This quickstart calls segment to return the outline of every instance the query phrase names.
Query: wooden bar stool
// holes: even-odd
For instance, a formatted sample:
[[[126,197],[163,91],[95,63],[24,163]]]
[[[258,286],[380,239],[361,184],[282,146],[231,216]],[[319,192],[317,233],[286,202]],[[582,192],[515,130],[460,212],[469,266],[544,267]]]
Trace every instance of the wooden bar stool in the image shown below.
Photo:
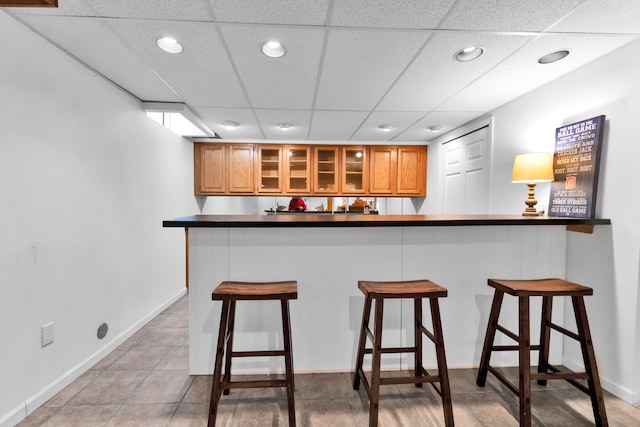
[[[608,426],[602,391],[598,374],[589,326],[583,296],[592,295],[594,289],[560,279],[520,280],[503,280],[489,279],[488,283],[495,291],[477,378],[477,385],[484,388],[488,371],[520,397],[520,426],[531,426],[531,381],[537,380],[538,384],[545,385],[547,380],[564,379],[591,397],[596,426]],[[578,341],[581,346],[585,369],[585,372],[576,373],[550,365],[548,361],[551,328]],[[492,351],[519,351],[519,383],[518,388],[489,364]],[[575,333],[551,322],[553,296],[571,296],[578,332]],[[519,297],[519,333],[515,334],[498,323],[501,305],[505,293]],[[539,345],[531,345],[530,336],[530,300],[531,296],[542,296],[541,332]],[[518,345],[506,346],[493,346],[496,331],[499,331],[516,341]],[[531,350],[539,350],[539,357],[537,373],[532,373],[530,355]],[[578,379],[587,381],[586,387],[582,382]]]
[[[428,280],[414,280],[416,281],[382,282],[359,281],[358,286],[365,296],[365,300],[357,356],[353,389],[358,391],[361,380],[365,387],[370,403],[369,426],[378,426],[379,386],[390,384],[414,384],[419,388],[424,383],[431,383],[442,399],[445,423],[449,427],[454,425],[452,406],[438,298],[447,296],[448,290]],[[398,299],[401,298],[410,298],[414,300],[414,343],[413,347],[382,348],[383,307],[385,299]],[[415,366],[412,377],[380,378],[381,355],[388,353],[415,353]],[[438,368],[438,375],[430,375],[422,364],[422,337],[424,333],[435,345]],[[426,329],[422,322],[422,298],[429,298],[432,320],[433,332]],[[372,354],[371,382],[367,378],[363,369],[364,354]],[[373,299],[375,302],[375,324],[373,334],[369,327],[370,312]],[[371,349],[366,348],[366,337],[371,339],[373,345]],[[440,388],[436,387],[435,383],[440,383]]]
[[[289,307],[289,299],[297,299],[297,281],[271,282],[240,282],[224,281],[212,292],[212,300],[219,300],[223,301],[217,344],[208,422],[209,427],[215,426],[218,404],[222,393],[229,394],[230,389],[241,388],[286,387],[288,404],[289,426],[295,426],[294,386],[293,367],[291,348],[291,331]],[[282,319],[284,348],[280,350],[248,351],[233,351],[233,341],[236,300],[280,300]],[[232,357],[259,357],[261,356],[284,356],[286,373],[285,380],[231,381],[231,375]],[[223,357],[225,364],[224,376],[222,372]]]

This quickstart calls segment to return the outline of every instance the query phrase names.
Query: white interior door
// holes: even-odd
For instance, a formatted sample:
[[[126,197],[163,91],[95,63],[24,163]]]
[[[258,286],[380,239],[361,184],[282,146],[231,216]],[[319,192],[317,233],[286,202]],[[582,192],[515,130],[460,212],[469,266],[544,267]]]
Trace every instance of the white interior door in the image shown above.
[[[489,127],[485,126],[443,144],[444,174],[444,198],[445,214],[488,214],[489,199],[488,177],[489,155]]]

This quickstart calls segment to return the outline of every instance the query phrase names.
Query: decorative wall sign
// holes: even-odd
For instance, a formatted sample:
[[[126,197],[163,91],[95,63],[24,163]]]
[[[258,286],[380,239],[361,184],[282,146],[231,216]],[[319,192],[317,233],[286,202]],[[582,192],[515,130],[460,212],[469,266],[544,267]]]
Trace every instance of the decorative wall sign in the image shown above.
[[[549,208],[548,216],[587,218],[594,218],[595,212],[596,198],[601,148],[605,121],[606,116],[602,115],[557,128],[554,159],[553,165],[555,179],[551,185]]]

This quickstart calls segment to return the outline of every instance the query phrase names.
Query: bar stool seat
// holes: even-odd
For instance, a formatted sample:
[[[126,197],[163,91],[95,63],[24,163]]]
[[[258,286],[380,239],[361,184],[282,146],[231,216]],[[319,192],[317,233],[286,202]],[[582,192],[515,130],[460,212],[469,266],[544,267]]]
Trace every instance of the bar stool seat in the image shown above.
[[[220,320],[213,377],[208,423],[209,427],[215,426],[218,404],[222,393],[229,394],[230,389],[239,388],[285,387],[287,391],[289,426],[295,426],[294,384],[292,355],[291,350],[291,330],[289,306],[289,299],[297,299],[297,281],[269,282],[242,282],[224,281],[212,292],[212,300],[219,300],[223,302]],[[241,300],[280,300],[282,320],[284,349],[280,350],[243,351],[233,351],[233,341],[236,301]],[[283,356],[285,361],[285,380],[238,381],[231,381],[231,374],[232,358],[237,357],[260,357],[263,356]],[[225,369],[222,375],[223,357]]]
[[[520,426],[531,427],[531,381],[535,380],[541,385],[546,385],[546,380],[565,380],[591,397],[596,426],[608,426],[603,396],[597,369],[595,356],[583,297],[593,295],[593,289],[588,287],[560,279],[510,280],[488,279],[488,285],[495,288],[494,296],[490,314],[477,379],[477,386],[485,387],[488,371],[492,374],[518,396],[520,401]],[[548,361],[551,328],[580,342],[586,372],[573,372],[553,366]],[[519,386],[513,384],[490,364],[490,358],[493,351],[519,351]],[[575,333],[551,322],[553,297],[571,297],[578,332]],[[519,301],[519,328],[518,335],[498,323],[504,293],[518,297]],[[542,308],[540,340],[538,345],[530,345],[530,297],[542,296]],[[493,346],[496,331],[500,331],[519,344],[510,346]],[[531,360],[530,352],[532,351],[539,351],[537,374],[531,372]],[[577,380],[586,380],[587,386]]]
[[[454,425],[451,397],[438,299],[447,296],[447,289],[427,280],[388,282],[358,281],[358,286],[365,296],[362,324],[360,332],[353,387],[357,391],[362,381],[370,402],[369,426],[378,426],[379,394],[379,386],[390,384],[414,384],[419,388],[424,383],[431,383],[442,398],[445,424],[449,427]],[[414,343],[412,347],[390,348],[382,348],[382,332],[384,299],[410,298],[414,300]],[[381,355],[389,353],[414,353],[415,364],[413,376],[380,378]],[[427,336],[435,345],[438,368],[437,375],[429,374],[422,364],[422,334]],[[422,322],[422,298],[429,298],[433,331],[426,330]],[[364,354],[372,354],[371,380],[369,381],[363,369]],[[375,324],[373,332],[368,328],[372,301],[375,300]],[[367,336],[372,342],[372,348],[366,348]],[[435,383],[439,383],[439,389]]]

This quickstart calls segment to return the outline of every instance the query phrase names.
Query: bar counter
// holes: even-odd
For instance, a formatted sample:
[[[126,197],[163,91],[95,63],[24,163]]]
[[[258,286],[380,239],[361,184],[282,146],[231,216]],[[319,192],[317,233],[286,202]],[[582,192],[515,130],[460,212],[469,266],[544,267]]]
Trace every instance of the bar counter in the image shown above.
[[[164,227],[188,228],[189,301],[190,317],[190,372],[195,375],[212,373],[215,343],[221,306],[211,300],[211,291],[223,280],[270,281],[297,280],[299,299],[291,301],[294,366],[297,372],[332,372],[353,370],[364,298],[357,288],[357,281],[430,279],[448,289],[448,296],[440,302],[447,359],[450,367],[478,366],[492,295],[486,278],[565,278],[567,254],[567,229],[589,232],[595,226],[609,227],[610,220],[492,215],[382,215],[307,213],[303,215],[198,215],[163,221]],[[245,301],[238,303],[234,350],[277,349],[282,346],[279,306],[271,302]],[[403,347],[412,336],[411,301],[395,300],[385,303],[385,345]],[[234,373],[281,372],[283,364],[279,357],[234,361]],[[411,364],[404,355],[389,355],[383,362],[383,367],[398,368]],[[518,364],[512,352],[499,352],[491,363],[507,365]],[[506,300],[505,316],[512,317],[504,323],[516,330],[517,308]],[[562,345],[561,341],[552,343],[551,363],[562,362]],[[435,359],[428,342],[425,347],[425,366],[435,366]],[[554,304],[554,319],[562,323],[564,304]],[[534,320],[531,333],[535,336],[539,325]],[[497,338],[496,345],[511,344],[508,338],[502,343]],[[534,300],[531,311],[540,309]]]

